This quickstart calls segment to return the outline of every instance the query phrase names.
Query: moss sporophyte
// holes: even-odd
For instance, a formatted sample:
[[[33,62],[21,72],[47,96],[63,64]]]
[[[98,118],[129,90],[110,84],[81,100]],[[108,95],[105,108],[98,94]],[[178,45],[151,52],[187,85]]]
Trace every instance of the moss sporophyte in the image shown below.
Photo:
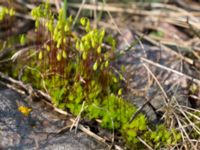
[[[15,12],[13,8],[10,8],[10,9],[6,7],[0,6],[0,21],[3,20],[6,15],[12,16],[16,13]]]
[[[124,142],[133,148],[144,148],[144,146],[137,137],[140,137],[153,148],[169,147],[176,144],[180,139],[178,131],[174,130],[169,130],[164,126],[159,125],[151,129],[149,125],[150,124],[144,114],[140,114],[130,123],[129,121],[131,117],[136,111],[136,107],[123,99],[122,75],[116,74],[111,65],[115,57],[115,48],[116,42],[111,36],[107,36],[104,29],[92,29],[90,23],[89,19],[84,17],[80,19],[80,26],[85,30],[80,32],[80,36],[72,31],[73,16],[65,17],[66,15],[62,9],[59,11],[56,22],[55,17],[48,3],[46,3],[34,8],[31,13],[35,21],[36,32],[41,35],[41,42],[40,49],[38,49],[31,51],[32,58],[28,62],[29,68],[35,68],[33,69],[24,69],[22,79],[26,82],[32,83],[33,86],[46,92],[52,97],[52,102],[55,106],[65,110],[68,110],[76,116],[80,113],[83,102],[85,103],[84,111],[82,113],[83,117],[86,117],[92,120],[98,119],[102,120],[100,124],[103,128],[106,128],[111,131],[116,130],[123,138]],[[21,43],[24,44],[23,35],[21,38]],[[109,45],[105,47],[103,43]]]

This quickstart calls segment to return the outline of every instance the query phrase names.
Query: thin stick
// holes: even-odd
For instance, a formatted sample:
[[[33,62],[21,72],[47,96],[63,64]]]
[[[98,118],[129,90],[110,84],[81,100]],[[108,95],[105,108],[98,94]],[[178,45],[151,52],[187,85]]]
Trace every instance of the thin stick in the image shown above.
[[[145,58],[140,57],[142,58],[141,59],[142,61],[152,65],[160,68],[168,71],[176,74],[187,79],[192,81],[198,84],[199,86],[200,84],[200,80],[197,79],[185,74],[180,72],[176,70],[174,70],[165,66],[162,65],[154,62]]]
[[[82,0],[82,2],[80,8],[79,8],[74,20],[72,26],[73,29],[75,25],[79,16],[84,5],[86,1],[87,0]]]
[[[149,150],[153,150],[153,148],[149,145],[142,139],[139,137],[137,137],[141,143],[142,142]]]
[[[170,100],[167,95],[164,89],[156,77],[152,72],[147,66],[147,65],[143,63],[143,65],[150,74],[154,79],[163,93],[166,101],[165,100],[166,106],[167,104]]]
[[[131,123],[141,111],[148,103],[151,103],[149,102],[153,99],[152,98],[147,100],[145,97],[146,101],[140,108],[137,109],[137,110],[132,116],[130,120],[129,119],[129,123]]]
[[[194,61],[192,59],[185,57],[178,53],[165,46],[160,43],[159,43],[145,35],[139,32],[136,32],[136,34],[140,35],[138,36],[143,36],[143,40],[144,39],[153,44],[156,46],[157,46],[164,50],[169,52],[174,55],[180,58],[186,62],[190,64],[194,64]]]
[[[85,102],[84,100],[80,111],[78,115],[73,123],[70,128],[70,132],[72,130],[74,126],[76,127],[75,132],[76,134],[77,132],[77,128],[80,120],[81,114],[82,113],[84,109]]]

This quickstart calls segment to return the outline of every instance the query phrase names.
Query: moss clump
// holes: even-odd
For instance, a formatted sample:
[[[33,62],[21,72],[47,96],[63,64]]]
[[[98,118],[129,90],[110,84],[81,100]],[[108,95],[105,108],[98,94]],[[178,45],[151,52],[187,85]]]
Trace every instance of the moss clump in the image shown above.
[[[167,146],[175,144],[174,141],[178,142],[179,138],[173,135],[180,135],[176,132],[170,132],[163,126],[156,126],[152,132],[149,128],[147,119],[143,114],[139,114],[132,122],[129,122],[130,118],[136,111],[136,107],[135,107],[122,98],[121,79],[121,75],[115,73],[111,66],[112,62],[115,58],[115,41],[112,37],[108,36],[107,37],[104,29],[91,29],[90,22],[87,18],[81,18],[80,23],[84,30],[82,33],[83,35],[79,37],[72,30],[73,17],[71,16],[66,19],[63,16],[63,9],[59,12],[56,24],[54,21],[54,14],[52,13],[48,3],[47,3],[32,9],[32,14],[35,20],[36,32],[42,36],[40,42],[40,49],[35,50],[37,54],[33,56],[29,63],[36,71],[29,69],[25,71],[24,78],[27,82],[36,81],[40,83],[32,82],[32,84],[50,94],[52,98],[52,103],[56,106],[65,110],[67,109],[75,115],[80,113],[83,103],[85,104],[82,115],[90,119],[102,119],[101,126],[108,129],[118,131],[122,136],[124,140],[128,145],[136,147],[145,147],[138,139],[139,136],[148,144],[155,148],[167,147]],[[102,43],[107,43],[107,47]]]

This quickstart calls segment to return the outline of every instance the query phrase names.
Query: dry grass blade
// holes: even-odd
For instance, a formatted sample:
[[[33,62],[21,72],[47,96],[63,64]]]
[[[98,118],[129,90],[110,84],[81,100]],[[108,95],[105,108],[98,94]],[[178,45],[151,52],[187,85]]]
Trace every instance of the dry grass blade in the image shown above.
[[[180,72],[167,67],[160,64],[154,62],[145,58],[141,58],[142,61],[152,65],[160,68],[168,71],[176,74],[180,76],[181,77],[183,77],[196,83],[199,85],[200,85],[200,80],[197,79],[185,74]]]
[[[181,132],[182,138],[183,143],[182,143],[186,149],[190,147],[194,148],[195,150],[195,142],[194,140],[190,138],[190,130],[196,133],[199,134],[199,128],[196,123],[197,121],[198,125],[200,123],[199,120],[200,118],[194,114],[189,112],[189,111],[182,109],[182,106],[178,103],[176,99],[173,99],[175,103],[169,103],[168,108],[165,108],[171,111],[171,113],[166,113],[162,116],[164,116],[164,118],[168,118],[169,116],[170,115],[172,119],[171,122],[174,121],[176,122],[178,126],[177,129],[178,130]],[[193,116],[192,117],[197,120],[195,121],[190,119],[189,116]],[[195,129],[193,130],[190,129]]]
[[[153,98],[150,99],[146,99],[146,101],[142,106],[138,108],[136,112],[134,113],[129,121],[130,124],[142,110],[147,104],[149,104],[152,99]]]
[[[181,132],[183,142],[185,142],[185,140],[186,138],[188,142],[189,141],[190,144],[194,147],[193,143],[191,141],[187,132],[181,122],[178,115],[175,113],[174,114],[175,117]]]
[[[82,9],[83,9],[83,7],[85,4],[86,0],[82,0],[82,3],[79,9],[73,22],[72,29],[74,27],[75,23],[76,23],[78,18],[80,14]]]
[[[76,127],[75,132],[76,133],[77,133],[77,129],[81,116],[81,115],[84,110],[85,101],[83,101],[81,109],[79,113],[71,126],[70,131],[72,130],[74,126]]]
[[[150,74],[156,82],[157,83],[165,98],[165,101],[164,101],[166,105],[167,105],[170,100],[165,91],[161,84],[156,77],[152,72],[147,65],[143,63],[143,65],[145,68]]]
[[[199,7],[194,5],[193,3],[193,5],[189,5],[184,1],[179,0],[175,0],[173,1],[182,7],[190,11],[200,11],[200,8]]]
[[[34,46],[30,46],[23,48],[19,50],[15,53],[12,55],[11,59],[14,63],[17,59],[18,58],[27,52],[34,48],[36,48],[35,44]]]
[[[156,46],[161,48],[162,49],[166,51],[170,54],[174,55],[181,59],[190,64],[194,64],[194,61],[192,59],[185,57],[184,56],[180,54],[165,46],[160,43],[159,43],[147,36],[145,36],[139,32],[135,32],[141,37],[143,36],[144,39]]]
[[[163,11],[163,9],[158,9],[149,11],[140,9],[139,6],[136,5],[133,7],[134,4],[132,4],[132,8],[124,7],[115,6],[112,4],[107,4],[106,6],[102,7],[103,4],[99,2],[97,6],[89,4],[85,4],[83,7],[83,9],[91,10],[106,11],[120,13],[125,13],[137,15],[142,16],[147,16],[154,20],[157,19],[158,19],[161,21],[167,21],[177,25],[180,26],[187,28],[189,28],[189,26],[187,23],[188,20],[183,18],[190,18],[191,25],[198,29],[200,29],[200,25],[196,21],[198,20],[193,14],[186,11],[180,10],[181,9],[174,10]],[[76,8],[80,8],[81,6],[80,4],[76,3],[69,3],[69,7]],[[181,11],[179,12],[177,12],[177,10]],[[164,9],[164,6],[163,7]]]
[[[141,141],[149,150],[153,150],[153,148],[145,142],[142,138],[138,137],[139,141]]]
[[[179,107],[179,109],[178,109],[184,117],[184,119],[185,119],[189,122],[189,126],[190,124],[191,126],[195,131],[197,133],[200,135],[200,131],[199,127],[196,126],[189,118],[183,110]],[[188,123],[187,122],[187,124],[188,124]]]

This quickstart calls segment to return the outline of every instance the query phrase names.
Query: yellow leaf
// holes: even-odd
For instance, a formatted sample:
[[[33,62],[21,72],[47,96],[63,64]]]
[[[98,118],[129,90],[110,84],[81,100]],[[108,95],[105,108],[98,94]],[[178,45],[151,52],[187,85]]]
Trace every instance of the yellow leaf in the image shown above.
[[[27,117],[30,113],[32,110],[29,108],[25,106],[19,106],[18,108],[18,112],[19,110],[23,115]]]

